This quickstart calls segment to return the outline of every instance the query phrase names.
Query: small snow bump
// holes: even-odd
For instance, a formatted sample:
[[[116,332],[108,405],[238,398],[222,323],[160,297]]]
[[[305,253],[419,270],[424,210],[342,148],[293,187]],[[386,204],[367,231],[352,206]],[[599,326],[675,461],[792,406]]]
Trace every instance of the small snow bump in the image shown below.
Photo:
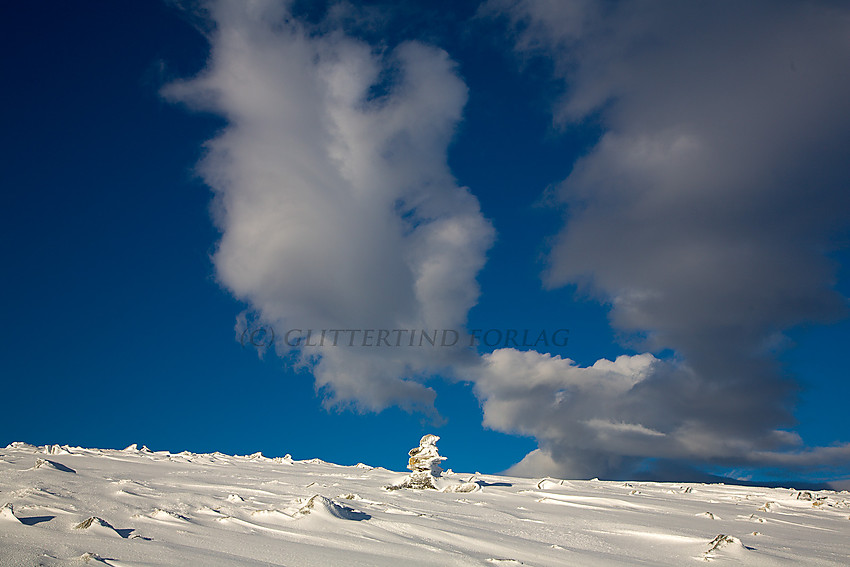
[[[39,449],[35,446],[24,442],[16,441],[7,445],[4,449],[10,450],[15,449],[22,450],[29,450],[34,452]]]
[[[562,481],[556,479],[548,478],[543,478],[536,485],[538,489],[542,490],[546,490],[562,486]]]
[[[75,470],[60,463],[46,459],[38,458],[35,463],[34,466],[26,470],[46,469],[50,469],[57,470],[63,472],[76,473]]]
[[[12,503],[6,503],[0,510],[0,521],[10,522],[15,523],[21,523],[15,514],[14,509]]]
[[[475,482],[466,482],[458,484],[451,484],[444,487],[439,491],[446,493],[465,493],[476,492],[482,489],[481,488],[480,485]]]
[[[177,513],[157,508],[150,515],[151,518],[159,520],[188,522],[190,520],[188,518]]]

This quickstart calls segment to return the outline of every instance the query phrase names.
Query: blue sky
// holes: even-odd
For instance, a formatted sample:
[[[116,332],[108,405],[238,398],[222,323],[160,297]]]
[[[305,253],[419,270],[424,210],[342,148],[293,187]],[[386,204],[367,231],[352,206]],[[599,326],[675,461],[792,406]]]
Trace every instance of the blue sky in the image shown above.
[[[842,350],[850,334],[846,313],[849,144],[847,14],[831,4],[722,6],[716,14],[694,6],[637,11],[621,3],[550,3],[530,1],[483,3],[320,3],[192,4],[99,2],[2,7],[3,60],[8,86],[3,107],[3,303],[1,444],[17,440],[115,448],[141,442],[155,449],[281,454],[403,469],[407,450],[426,432],[438,433],[447,468],[487,472],[612,478],[729,475],[743,479],[841,481],[850,475],[850,423],[839,402],[849,395]],[[294,328],[570,329],[564,347],[466,350],[286,349],[260,352],[238,341],[245,324],[284,330]]]

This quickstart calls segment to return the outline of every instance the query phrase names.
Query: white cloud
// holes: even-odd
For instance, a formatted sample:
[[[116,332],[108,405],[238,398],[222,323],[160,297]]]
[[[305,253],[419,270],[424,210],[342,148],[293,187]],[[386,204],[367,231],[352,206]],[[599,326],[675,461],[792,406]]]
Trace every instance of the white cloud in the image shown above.
[[[479,292],[475,279],[495,234],[482,215],[475,197],[456,183],[447,165],[446,152],[467,98],[467,89],[446,52],[412,41],[383,52],[334,28],[326,32],[299,22],[281,1],[231,2],[209,2],[211,58],[200,76],[172,84],[163,91],[168,98],[225,116],[228,127],[207,144],[208,154],[198,169],[215,192],[215,216],[222,235],[213,259],[220,282],[252,307],[262,320],[278,329],[278,348],[286,350],[282,335],[288,329],[462,329]],[[330,403],[353,403],[362,409],[378,410],[395,403],[428,411],[434,392],[420,382],[465,354],[451,349],[337,348],[303,347],[300,361],[313,367],[318,387],[325,388]]]

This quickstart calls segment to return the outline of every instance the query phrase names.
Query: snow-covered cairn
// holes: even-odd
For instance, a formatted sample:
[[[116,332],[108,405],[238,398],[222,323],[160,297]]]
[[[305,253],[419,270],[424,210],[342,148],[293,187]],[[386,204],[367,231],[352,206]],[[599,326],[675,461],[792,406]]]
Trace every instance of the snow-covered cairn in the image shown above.
[[[432,434],[425,434],[421,439],[418,447],[411,449],[409,453],[408,469],[412,471],[410,476],[414,478],[421,479],[427,485],[422,488],[434,488],[433,483],[433,478],[438,478],[442,475],[443,471],[439,464],[447,458],[439,455],[436,444],[440,437]]]
[[[413,471],[400,482],[385,488],[392,490],[404,488],[419,489],[430,489],[454,492],[470,492],[480,488],[476,483],[468,482],[458,484],[457,481],[450,482],[446,481],[438,484],[437,479],[441,479],[443,471],[439,464],[447,457],[440,456],[436,444],[440,437],[432,434],[427,434],[422,437],[418,446],[409,451],[408,469]]]

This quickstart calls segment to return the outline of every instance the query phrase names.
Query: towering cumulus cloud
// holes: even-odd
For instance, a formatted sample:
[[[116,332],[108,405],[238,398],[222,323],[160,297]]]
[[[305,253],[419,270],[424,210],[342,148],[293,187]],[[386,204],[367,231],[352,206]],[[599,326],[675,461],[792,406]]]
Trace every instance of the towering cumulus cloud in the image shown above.
[[[164,95],[225,116],[228,126],[211,142],[199,171],[215,192],[215,216],[222,235],[213,259],[220,281],[279,332],[277,346],[288,351],[282,329],[463,329],[468,311],[478,299],[476,277],[493,238],[492,226],[481,215],[476,197],[457,185],[448,168],[446,152],[468,94],[446,52],[415,42],[402,43],[390,51],[379,51],[331,26],[310,26],[293,17],[286,3],[269,1],[207,3],[212,53],[206,69],[197,77],[169,85]],[[360,408],[377,410],[393,404],[429,411],[434,393],[421,380],[456,361],[464,352],[451,349],[369,348],[347,347],[350,335],[342,335],[335,349],[300,345],[296,355],[313,370],[318,387],[325,388],[329,403],[356,403]]]
[[[648,350],[673,349],[676,363],[642,355],[584,369],[546,355],[501,351],[488,356],[477,385],[491,427],[535,435],[542,445],[519,468],[581,474],[623,473],[645,457],[745,464],[836,464],[850,455],[847,447],[803,451],[791,432],[794,387],[773,358],[787,328],[803,322],[824,322],[846,313],[846,299],[832,290],[835,271],[827,256],[835,237],[850,225],[850,12],[842,3],[792,2],[570,2],[493,0],[486,11],[507,21],[522,56],[547,56],[566,91],[553,113],[560,124],[596,124],[603,129],[600,140],[555,190],[566,212],[564,227],[555,240],[544,281],[550,287],[577,283],[610,304],[612,325],[640,337]],[[524,375],[535,387],[519,390],[505,382],[509,376]]]

